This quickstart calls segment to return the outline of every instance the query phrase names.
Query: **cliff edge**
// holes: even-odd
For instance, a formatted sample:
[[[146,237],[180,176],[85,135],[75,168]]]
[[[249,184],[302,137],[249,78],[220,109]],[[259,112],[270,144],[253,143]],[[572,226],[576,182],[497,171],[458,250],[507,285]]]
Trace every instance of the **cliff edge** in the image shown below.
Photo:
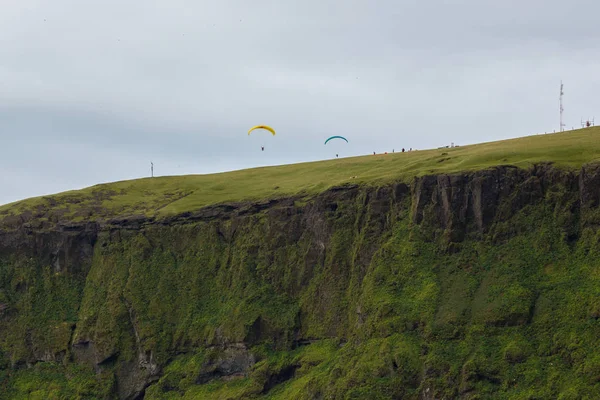
[[[23,396],[137,399],[141,398],[412,398],[419,399],[508,397],[575,398],[600,396],[599,247],[600,165],[591,163],[577,170],[565,170],[545,163],[522,169],[508,165],[460,173],[425,175],[380,185],[344,184],[313,195],[282,196],[273,200],[228,202],[163,217],[142,215],[79,221],[37,218],[28,213],[5,215],[0,224],[0,383],[5,399]]]

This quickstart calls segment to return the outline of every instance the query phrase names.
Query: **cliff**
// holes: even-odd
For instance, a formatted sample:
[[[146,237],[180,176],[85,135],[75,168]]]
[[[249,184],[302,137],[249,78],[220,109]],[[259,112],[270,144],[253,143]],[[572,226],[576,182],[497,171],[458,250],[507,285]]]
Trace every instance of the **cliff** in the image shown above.
[[[331,188],[313,196],[290,196],[268,201],[223,203],[168,217],[109,218],[78,222],[47,219],[42,223],[29,213],[6,216],[0,224],[0,393],[0,398],[282,398],[407,398],[421,399],[480,398],[596,398],[600,396],[600,257],[600,165],[589,164],[574,172],[539,163],[528,169],[504,166],[462,173],[428,175],[376,186],[352,184]]]

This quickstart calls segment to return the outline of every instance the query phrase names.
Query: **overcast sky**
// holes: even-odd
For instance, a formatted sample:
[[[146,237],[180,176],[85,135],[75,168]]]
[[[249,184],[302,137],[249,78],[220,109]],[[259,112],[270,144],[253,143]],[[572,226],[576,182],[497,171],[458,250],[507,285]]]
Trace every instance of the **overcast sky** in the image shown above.
[[[559,129],[558,98],[561,78],[565,85],[565,119],[568,128],[580,126],[580,119],[600,115],[600,31],[598,24],[600,1],[510,0],[403,1],[399,0],[208,1],[158,0],[1,0],[0,19],[0,204],[34,196],[81,188],[99,183],[149,176],[151,160],[155,165],[155,175],[206,173],[251,167],[307,161],[408,148],[424,149],[453,143],[464,144],[510,138]],[[266,123],[278,130],[275,137],[262,130],[247,136],[248,127]],[[330,135],[343,135],[351,142],[333,141],[324,147],[323,142]]]

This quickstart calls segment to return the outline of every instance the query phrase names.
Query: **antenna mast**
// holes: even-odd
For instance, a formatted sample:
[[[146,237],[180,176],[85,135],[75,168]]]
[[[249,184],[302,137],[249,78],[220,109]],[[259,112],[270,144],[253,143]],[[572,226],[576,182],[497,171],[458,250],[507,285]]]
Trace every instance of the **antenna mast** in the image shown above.
[[[560,102],[560,130],[561,132],[564,131],[564,127],[565,125],[563,122],[563,111],[564,111],[562,99],[563,99],[564,92],[563,91],[563,84],[561,79],[560,94],[560,98],[559,96]]]
[[[153,173],[154,167],[153,166],[153,162],[151,162],[151,177],[153,177]]]

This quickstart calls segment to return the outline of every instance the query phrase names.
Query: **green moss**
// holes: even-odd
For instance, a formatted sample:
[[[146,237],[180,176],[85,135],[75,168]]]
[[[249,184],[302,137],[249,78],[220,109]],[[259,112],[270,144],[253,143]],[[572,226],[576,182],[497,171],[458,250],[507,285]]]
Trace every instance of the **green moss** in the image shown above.
[[[418,226],[412,221],[410,198],[398,203],[377,200],[372,191],[362,188],[354,199],[337,201],[336,206],[316,215],[309,200],[303,212],[282,217],[275,212],[264,212],[227,221],[216,220],[100,233],[88,274],[57,273],[40,259],[16,252],[0,254],[0,303],[8,305],[0,319],[0,382],[11,396],[74,398],[110,392],[120,363],[148,356],[163,369],[160,379],[146,390],[146,398],[259,398],[274,399],[419,398],[423,392],[435,398],[598,398],[600,394],[600,263],[600,237],[597,230],[577,222],[569,192],[559,185],[538,203],[505,213],[506,221],[492,221],[485,232],[466,232],[464,241],[448,245],[448,232],[438,225],[435,206]],[[97,378],[89,369],[71,373],[70,342],[91,341],[100,361],[115,359],[103,366],[104,374]],[[235,375],[219,372],[217,366],[227,347],[244,342],[249,348],[249,368]],[[48,366],[39,361],[48,354],[64,363]],[[29,363],[30,369],[17,370],[10,367]]]
[[[72,327],[77,319],[77,313],[84,283],[81,279],[66,272],[56,272],[53,266],[45,265],[30,257],[14,255],[7,259],[0,259],[0,285],[2,285],[2,302],[5,309],[0,316],[0,331],[5,332],[0,338],[0,350],[10,355],[11,364],[16,364],[32,357],[40,359],[54,358],[67,353]]]
[[[528,167],[535,163],[552,162],[558,167],[569,169],[578,168],[587,163],[597,161],[600,148],[597,138],[600,126],[546,135],[535,135],[514,139],[458,147],[444,150],[444,162],[440,162],[440,149],[381,155],[372,155],[273,167],[259,168],[217,174],[159,177],[117,182],[93,186],[79,191],[71,191],[51,196],[38,197],[0,206],[0,215],[17,215],[32,210],[48,220],[74,220],[108,218],[116,216],[145,215],[168,216],[195,210],[208,205],[232,201],[270,199],[284,196],[316,194],[330,187],[346,184],[363,184],[378,185],[398,180],[407,181],[415,176],[477,170],[498,165],[514,165],[520,167]],[[599,221],[599,212],[585,217]]]
[[[114,383],[111,376],[104,374],[96,375],[91,369],[74,365],[66,367],[52,363],[40,363],[30,370],[13,372],[5,381],[4,390],[0,390],[0,399],[103,399],[110,398],[112,387]]]

